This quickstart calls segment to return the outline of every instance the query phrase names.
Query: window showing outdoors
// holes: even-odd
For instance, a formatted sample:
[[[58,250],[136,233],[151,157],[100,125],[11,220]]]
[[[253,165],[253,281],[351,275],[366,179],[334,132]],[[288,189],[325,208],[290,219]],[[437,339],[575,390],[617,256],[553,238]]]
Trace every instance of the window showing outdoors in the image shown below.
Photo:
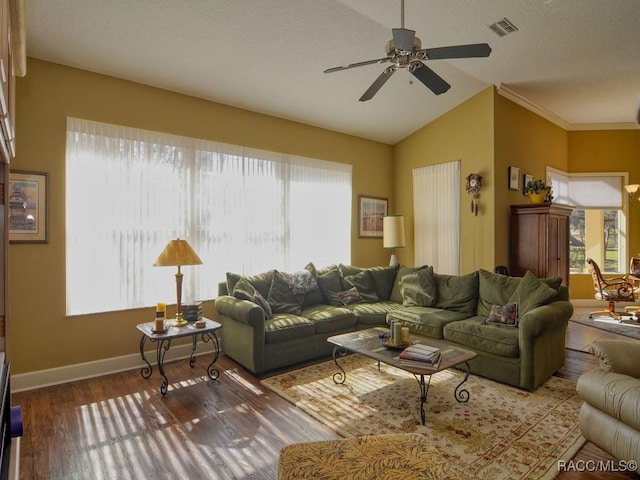
[[[570,273],[588,273],[586,258],[592,257],[605,273],[618,273],[624,271],[625,257],[621,233],[621,222],[624,216],[620,210],[591,210],[577,209],[572,212],[570,220]]]

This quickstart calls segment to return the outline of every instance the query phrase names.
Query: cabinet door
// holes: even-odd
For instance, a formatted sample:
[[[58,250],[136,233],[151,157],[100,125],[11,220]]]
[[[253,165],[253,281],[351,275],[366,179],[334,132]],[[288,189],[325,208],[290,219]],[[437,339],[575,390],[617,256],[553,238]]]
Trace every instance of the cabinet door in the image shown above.
[[[568,230],[569,224],[568,218],[564,216],[549,215],[549,233],[548,240],[549,244],[548,251],[548,276],[558,276],[562,278],[565,285],[568,285],[569,280],[568,275],[569,269],[568,256],[569,234]]]

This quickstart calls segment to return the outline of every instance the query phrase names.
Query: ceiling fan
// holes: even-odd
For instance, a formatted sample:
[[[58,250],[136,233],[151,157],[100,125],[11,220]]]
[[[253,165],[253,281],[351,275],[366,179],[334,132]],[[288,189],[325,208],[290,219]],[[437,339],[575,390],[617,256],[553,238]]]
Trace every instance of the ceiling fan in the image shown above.
[[[353,63],[346,66],[340,66],[327,69],[323,73],[331,73],[361,66],[388,62],[393,64],[385,69],[359,99],[362,102],[370,100],[394,73],[400,68],[405,68],[436,95],[444,93],[450,88],[449,84],[430,68],[425,65],[422,61],[429,60],[482,57],[488,57],[491,52],[490,46],[485,43],[450,46],[422,49],[421,40],[415,36],[415,30],[404,29],[404,0],[401,0],[401,28],[392,29],[393,39],[386,44],[386,56],[382,58]]]

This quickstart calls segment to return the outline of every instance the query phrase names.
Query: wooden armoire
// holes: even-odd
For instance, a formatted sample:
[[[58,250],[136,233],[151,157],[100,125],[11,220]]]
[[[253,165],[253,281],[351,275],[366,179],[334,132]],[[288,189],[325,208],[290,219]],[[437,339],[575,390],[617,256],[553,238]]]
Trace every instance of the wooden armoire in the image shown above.
[[[539,278],[554,277],[561,277],[564,285],[569,285],[569,258],[570,218],[572,207],[561,205],[544,203],[540,204],[511,205],[511,245],[510,276],[523,276],[528,269]]]

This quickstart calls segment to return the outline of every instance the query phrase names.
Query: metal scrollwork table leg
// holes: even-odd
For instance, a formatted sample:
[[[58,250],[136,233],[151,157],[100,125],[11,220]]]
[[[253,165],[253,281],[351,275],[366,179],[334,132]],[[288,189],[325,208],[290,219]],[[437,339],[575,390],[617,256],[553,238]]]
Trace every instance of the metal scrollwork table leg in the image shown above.
[[[334,383],[339,384],[343,384],[346,380],[346,373],[343,367],[339,364],[337,360],[338,356],[342,357],[347,354],[347,350],[339,346],[335,346],[333,350],[333,360],[336,366],[339,370],[339,372],[336,372],[333,376]]]

